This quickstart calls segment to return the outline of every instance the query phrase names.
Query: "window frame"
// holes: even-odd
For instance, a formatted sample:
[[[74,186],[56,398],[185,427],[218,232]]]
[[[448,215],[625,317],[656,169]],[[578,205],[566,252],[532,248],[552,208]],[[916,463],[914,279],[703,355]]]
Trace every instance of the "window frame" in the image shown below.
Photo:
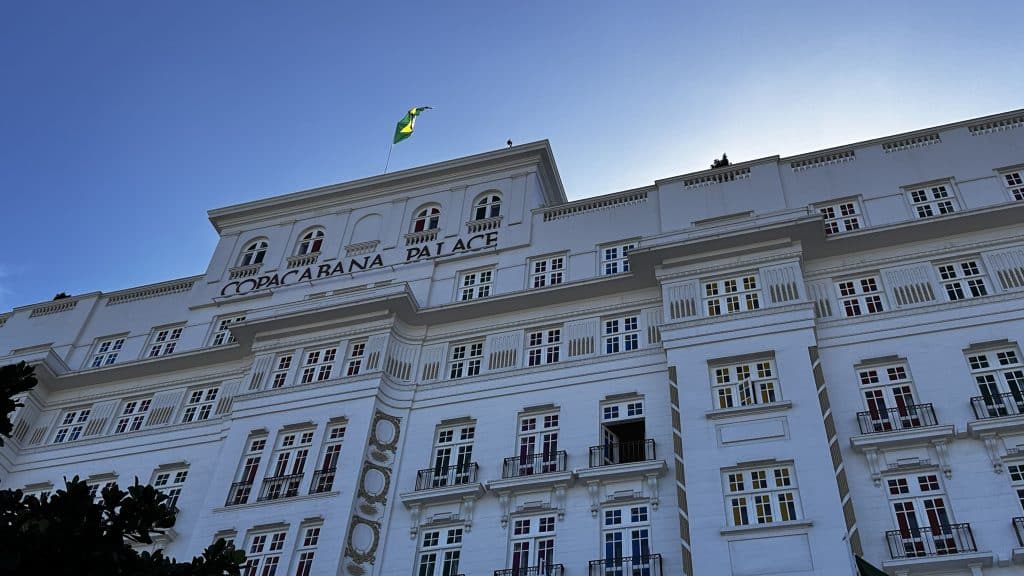
[[[553,512],[541,514],[534,514],[512,517],[509,522],[509,549],[510,567],[513,574],[526,574],[529,567],[547,567],[555,565],[555,552],[557,540],[557,519]],[[537,573],[542,574],[547,573],[546,569]],[[525,566],[523,557],[525,553]]]
[[[193,387],[188,389],[185,396],[181,419],[181,423],[194,423],[209,420],[216,415],[216,406],[219,400],[220,394],[220,384],[212,384]]]
[[[247,312],[239,312],[237,313],[215,317],[213,324],[212,322],[213,330],[211,337],[211,346],[216,346],[229,345],[237,342],[237,338],[233,334],[230,329],[231,325],[242,322],[246,320]]]
[[[57,424],[51,437],[51,444],[62,444],[76,441],[80,439],[84,433],[87,424],[91,415],[92,406],[80,406],[82,407],[71,408],[63,410]]]
[[[567,274],[568,252],[531,258],[527,261],[527,289],[536,289],[565,284]],[[537,268],[539,264],[541,269]]]
[[[601,322],[602,330],[601,336],[604,350],[604,354],[614,354],[633,351],[641,348],[640,337],[642,332],[639,313],[627,313],[611,317],[602,318]]]
[[[337,359],[337,354],[338,346],[333,344],[313,349],[307,349],[303,351],[303,361],[298,372],[299,382],[300,385],[321,382],[331,379],[334,372],[334,365]]]
[[[177,467],[162,469],[158,468],[153,474],[152,486],[156,488],[161,492],[168,496],[167,505],[173,509],[177,509],[177,504],[180,498],[181,492],[187,480],[189,470],[187,466],[175,466]]]
[[[721,474],[727,525],[731,527],[768,526],[784,522],[800,521],[804,518],[795,470],[795,465],[791,462],[776,462],[760,466],[742,467],[724,469]],[[780,479],[786,479],[786,485],[780,485]],[[784,500],[780,497],[788,494],[789,500]],[[766,500],[760,499],[767,496]]]
[[[1024,167],[1019,167],[1000,170],[999,173],[1001,182],[1008,193],[1011,201],[1024,201]]]
[[[888,303],[885,296],[885,288],[882,283],[880,275],[876,273],[869,273],[833,281],[838,302],[844,313],[844,318],[852,318],[881,313],[888,310]],[[869,291],[866,286],[869,281],[875,289]]]
[[[622,241],[601,245],[598,247],[599,265],[599,276],[611,276],[630,272],[629,261],[628,256],[629,252],[636,249],[638,245],[638,240]]]
[[[321,253],[322,245],[326,237],[325,230],[322,226],[315,226],[305,230],[300,236],[294,252],[294,256],[306,256]]]
[[[921,220],[961,212],[963,208],[960,203],[956,189],[951,181],[940,181],[903,187],[905,192],[905,197],[908,201],[915,220]],[[943,195],[938,195],[941,189]]]
[[[153,397],[143,397],[126,400],[121,404],[118,416],[114,423],[113,434],[129,433],[141,430],[147,420],[152,403]]]
[[[344,443],[344,439],[347,428],[346,422],[335,422],[328,423],[323,440],[309,490],[310,493],[322,493],[331,491],[336,478]]]
[[[362,338],[349,341],[346,346],[345,367],[345,376],[354,376],[363,373],[365,366],[364,362],[368,359],[366,354],[368,343],[368,338]]]
[[[767,355],[743,360],[723,360],[710,363],[712,401],[714,410],[722,410],[772,405],[783,402],[780,380],[774,356]]]
[[[432,453],[431,465],[432,470],[431,487],[436,488],[452,485],[460,485],[468,483],[471,478],[475,437],[476,421],[438,427],[435,432]]]
[[[443,214],[441,206],[435,203],[428,203],[415,210],[410,227],[410,233],[416,233],[427,232],[440,229],[440,220]]]
[[[759,271],[755,271],[736,274],[701,281],[701,295],[705,317],[715,317],[762,309],[763,291],[759,276]]]
[[[639,564],[641,568],[640,573],[646,575],[651,573],[650,568],[644,569],[651,555],[652,507],[648,502],[633,502],[613,506],[607,505],[601,508],[601,559],[609,561],[615,560],[630,561],[635,565]],[[606,564],[605,572],[623,574],[622,565]],[[628,542],[628,554],[625,548]],[[618,553],[613,552],[618,548]]]
[[[92,350],[89,356],[87,367],[89,369],[106,367],[116,363],[120,353],[123,349],[128,337],[127,333],[122,335],[108,336],[97,338],[93,345]]]
[[[456,576],[459,572],[459,564],[461,560],[461,550],[464,540],[465,528],[461,526],[440,526],[424,529],[418,538],[416,554],[415,571],[416,576]]]
[[[502,217],[501,208],[503,201],[503,196],[499,191],[491,190],[478,195],[473,204],[473,221],[487,220]]]
[[[481,299],[489,297],[493,295],[494,281],[496,273],[496,266],[474,269],[459,272],[456,277],[456,301],[461,302],[467,302]],[[469,285],[466,281],[470,281]]]
[[[559,325],[527,330],[524,334],[525,354],[525,367],[541,366],[560,362],[562,358],[562,348],[564,341],[563,337],[564,329]]]
[[[276,529],[255,531],[247,535],[245,551],[246,560],[240,571],[243,576],[268,576],[282,573],[281,563],[287,538],[288,527],[284,526]],[[259,538],[258,551],[256,548]]]
[[[238,266],[241,267],[262,265],[265,260],[266,254],[269,248],[269,240],[263,236],[252,240],[245,244],[238,261]]]
[[[852,198],[839,199],[813,205],[814,210],[823,217],[823,224],[826,237],[864,229],[866,225],[864,212],[861,208],[859,198]]]
[[[971,350],[964,354],[977,391],[981,394],[983,406],[989,417],[1007,416],[1024,413],[1024,357],[1016,344],[980,350]],[[1010,394],[1012,398],[1005,397]]]
[[[166,326],[154,328],[151,333],[148,345],[144,350],[147,350],[146,354],[146,358],[153,358],[172,354],[176,349],[183,331],[186,326],[184,323],[178,325]]]
[[[486,342],[482,339],[459,342],[451,344],[448,351],[446,365],[446,373],[449,379],[453,379],[477,376],[483,372],[483,349]]]
[[[293,564],[292,569],[287,573],[295,576],[310,576],[315,555],[322,529],[322,523],[316,522],[300,525],[295,544],[293,554]]]
[[[987,279],[986,269],[980,256],[964,257],[940,262],[935,264],[935,270],[947,299],[951,302],[976,298],[992,295],[992,291]]]
[[[285,387],[292,376],[293,368],[297,367],[298,363],[294,362],[296,353],[293,351],[288,352],[279,353],[274,356],[269,385],[270,389],[277,389]]]

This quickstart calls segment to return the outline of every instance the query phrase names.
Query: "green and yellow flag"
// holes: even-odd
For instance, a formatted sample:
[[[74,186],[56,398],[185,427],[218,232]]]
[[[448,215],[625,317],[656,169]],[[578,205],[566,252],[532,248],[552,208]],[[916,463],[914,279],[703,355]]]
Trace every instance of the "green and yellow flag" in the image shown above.
[[[888,576],[885,572],[879,569],[859,556],[855,556],[859,576]]]
[[[406,114],[397,124],[394,135],[393,144],[396,144],[412,135],[416,117],[424,110],[432,108],[428,106],[412,107]]]

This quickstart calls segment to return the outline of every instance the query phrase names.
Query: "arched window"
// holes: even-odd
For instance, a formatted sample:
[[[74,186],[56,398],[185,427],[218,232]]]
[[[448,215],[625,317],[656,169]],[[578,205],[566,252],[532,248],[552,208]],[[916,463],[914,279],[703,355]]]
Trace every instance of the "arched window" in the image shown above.
[[[314,228],[302,235],[296,251],[296,255],[300,256],[318,252],[321,250],[322,243],[325,235],[323,230],[319,228]]]
[[[439,207],[435,206],[426,206],[418,211],[413,221],[412,232],[419,232],[427,230],[433,230],[438,229],[441,212]]]
[[[476,201],[474,217],[475,220],[481,220],[500,216],[501,202],[501,195],[494,192],[487,192]]]
[[[264,240],[258,240],[250,243],[243,252],[240,264],[241,266],[245,266],[259,264],[263,262],[268,246],[268,242]]]

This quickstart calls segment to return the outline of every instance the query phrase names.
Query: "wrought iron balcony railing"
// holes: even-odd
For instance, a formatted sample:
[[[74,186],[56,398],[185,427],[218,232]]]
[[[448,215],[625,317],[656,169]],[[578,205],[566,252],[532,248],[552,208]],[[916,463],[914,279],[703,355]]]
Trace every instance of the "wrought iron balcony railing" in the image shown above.
[[[867,434],[912,429],[938,425],[932,404],[925,404],[909,405],[890,409],[862,411],[857,414],[861,434]]]
[[[258,501],[267,501],[296,496],[299,494],[299,486],[303,477],[303,474],[288,475],[271,477],[264,479]]]
[[[312,478],[310,489],[310,494],[314,494],[328,492],[332,490],[336,472],[336,467],[332,467],[314,471]]]
[[[236,482],[231,485],[227,499],[226,498],[225,506],[233,506],[247,503],[253,485],[253,481],[244,481],[240,482]]]
[[[478,482],[478,466],[476,462],[424,469],[418,470],[415,490],[421,490],[474,483]]]
[[[1012,520],[1018,543],[1021,547],[1024,547],[1024,517],[1017,517]]]
[[[632,441],[608,443],[590,448],[590,467],[597,467],[602,466],[655,460],[655,441],[650,439]]]
[[[494,576],[563,576],[565,567],[561,564],[545,564],[535,566],[512,568],[494,571]]]
[[[504,459],[502,478],[506,479],[555,472],[561,472],[566,470],[567,455],[565,451],[555,451],[538,454],[531,454],[512,457]]]
[[[589,562],[589,576],[662,576],[662,558],[660,554],[648,554],[614,558],[608,558],[600,560],[593,560]]]
[[[1024,392],[1013,392],[993,395],[984,395],[971,398],[971,403],[976,419],[983,419],[1024,414]]]
[[[887,531],[886,536],[891,557],[897,559],[948,555],[967,552],[976,552],[977,550],[970,525],[966,523],[925,527],[910,528]]]

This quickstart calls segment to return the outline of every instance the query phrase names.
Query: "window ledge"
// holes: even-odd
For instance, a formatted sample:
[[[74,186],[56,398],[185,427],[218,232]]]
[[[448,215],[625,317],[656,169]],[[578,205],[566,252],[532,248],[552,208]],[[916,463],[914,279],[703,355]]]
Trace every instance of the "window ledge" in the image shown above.
[[[565,471],[563,472],[556,472],[535,474],[511,478],[497,479],[487,482],[487,488],[492,491],[500,491],[505,490],[512,491],[525,490],[550,487],[558,484],[571,485],[575,474],[571,471]]]
[[[967,428],[970,434],[975,437],[993,433],[1011,433],[1024,431],[1024,415],[1013,415],[972,420],[967,423]]]
[[[460,501],[466,498],[473,499],[478,499],[486,492],[486,488],[479,482],[419,490],[400,494],[399,498],[407,507],[422,504],[435,502]]]
[[[875,448],[887,448],[919,445],[931,442],[944,440],[948,441],[953,439],[955,434],[955,427],[951,425],[935,425],[896,431],[878,432],[867,434],[861,434],[850,438],[851,447],[859,451]]]
[[[612,464],[578,469],[575,471],[578,478],[582,479],[620,477],[641,476],[652,474],[660,476],[667,468],[666,460],[660,459],[645,461],[620,464]]]
[[[260,270],[263,264],[261,263],[242,266],[237,266],[229,269],[229,279],[233,280],[256,275]]]
[[[221,513],[258,507],[270,506],[281,503],[290,504],[300,501],[320,499],[333,497],[339,495],[340,491],[330,491],[296,496],[263,501],[252,502],[229,506],[223,506],[213,509],[213,513]]]
[[[730,535],[745,534],[757,532],[777,530],[786,530],[796,528],[808,528],[813,526],[813,521],[804,519],[804,520],[785,521],[762,524],[758,524],[739,526],[731,526],[720,529],[720,534],[727,536]]]
[[[496,217],[488,218],[477,220],[472,220],[465,223],[467,231],[467,233],[475,233],[498,229],[501,225],[503,216],[498,216]]]
[[[792,401],[787,400],[766,404],[758,404],[747,406],[742,406],[720,409],[716,409],[710,410],[705,413],[706,418],[711,419],[718,419],[742,416],[747,416],[788,410],[792,408]]]
[[[936,556],[930,556],[882,561],[882,569],[913,574],[919,574],[927,572],[955,570],[968,570],[971,566],[990,567],[994,564],[993,552],[989,551],[968,552]]]

